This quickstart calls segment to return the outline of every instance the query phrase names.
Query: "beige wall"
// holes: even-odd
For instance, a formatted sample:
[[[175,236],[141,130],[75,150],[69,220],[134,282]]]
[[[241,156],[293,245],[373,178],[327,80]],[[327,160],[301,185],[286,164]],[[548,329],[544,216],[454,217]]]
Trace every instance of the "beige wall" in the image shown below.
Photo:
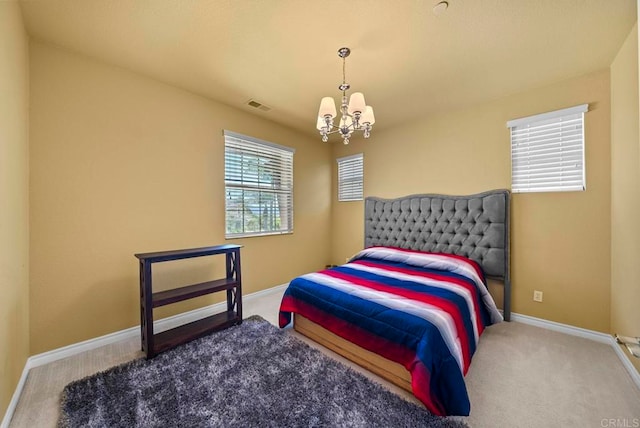
[[[242,252],[244,294],[284,283],[294,276],[323,267],[329,260],[329,237],[331,172],[329,148],[315,140],[257,117],[133,73],[32,41],[31,58],[31,353],[35,354],[139,324],[138,265],[133,253],[224,244],[223,128],[295,148],[294,165],[295,234],[227,241],[244,245]],[[213,263],[199,259],[157,265],[157,289],[223,276],[222,258]],[[221,300],[221,293],[157,310],[157,318]]]
[[[29,148],[28,140],[29,120],[29,71],[28,38],[23,25],[20,8],[17,2],[0,2],[0,297],[0,416],[4,415],[29,355],[29,222],[29,166],[28,162]]]
[[[513,312],[603,332],[610,332],[610,108],[609,71],[605,70],[585,76],[518,94],[465,110],[430,116],[384,132],[374,132],[367,142],[354,138],[349,146],[334,143],[333,159],[353,153],[363,152],[365,168],[365,196],[394,197],[417,193],[469,194],[496,188],[510,188],[510,139],[506,124],[508,120],[589,102],[590,110],[586,115],[586,148],[587,192],[515,194],[512,200],[512,252]],[[332,223],[332,260],[336,264],[362,247],[363,237],[362,202],[336,202],[335,187],[336,168],[334,164]],[[544,291],[544,303],[532,302],[533,289]]]
[[[611,236],[612,242],[611,265],[611,331],[630,336],[640,336],[640,312],[637,308],[640,301],[640,224],[637,217],[640,212],[640,159],[638,77],[638,39],[637,23],[620,50],[611,66],[611,115],[612,119],[611,162],[612,177],[611,182]],[[640,370],[640,359],[630,358],[636,367]]]

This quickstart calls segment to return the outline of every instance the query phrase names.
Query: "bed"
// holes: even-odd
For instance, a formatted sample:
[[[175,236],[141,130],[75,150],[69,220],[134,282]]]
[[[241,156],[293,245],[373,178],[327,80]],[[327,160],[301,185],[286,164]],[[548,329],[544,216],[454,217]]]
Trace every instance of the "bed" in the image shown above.
[[[280,308],[279,323],[282,328],[293,320],[295,330],[414,394],[433,413],[439,415],[469,415],[470,405],[464,379],[484,328],[510,316],[509,217],[510,193],[506,190],[494,190],[469,196],[454,196],[430,194],[408,196],[396,199],[365,198],[365,248],[350,259],[346,264],[295,278],[285,292]],[[499,312],[487,288],[487,278],[499,280],[503,286],[503,315]]]

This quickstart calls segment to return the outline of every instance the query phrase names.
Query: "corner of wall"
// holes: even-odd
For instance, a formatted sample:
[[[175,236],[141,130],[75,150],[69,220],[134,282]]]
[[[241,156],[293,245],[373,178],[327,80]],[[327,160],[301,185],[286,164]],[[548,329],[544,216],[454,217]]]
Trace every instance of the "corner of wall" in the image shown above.
[[[638,87],[640,88],[638,27],[637,22],[619,50],[610,67],[611,73],[611,312],[611,332],[627,336],[640,336],[640,316],[635,307],[640,299],[640,290],[637,285],[640,281],[640,267],[637,262],[640,257],[640,245],[637,238],[640,234],[640,226],[637,222],[636,214],[640,208],[640,195],[637,190],[640,186],[640,99]],[[640,359],[632,358],[628,352],[620,353],[640,372]]]
[[[0,163],[0,204],[3,208],[0,212],[0,260],[0,312],[2,319],[0,326],[0,414],[10,414],[10,408],[15,402],[14,396],[29,354],[29,145],[29,51],[28,36],[23,21],[19,2],[0,2],[0,50],[3,54],[3,59],[0,63]]]

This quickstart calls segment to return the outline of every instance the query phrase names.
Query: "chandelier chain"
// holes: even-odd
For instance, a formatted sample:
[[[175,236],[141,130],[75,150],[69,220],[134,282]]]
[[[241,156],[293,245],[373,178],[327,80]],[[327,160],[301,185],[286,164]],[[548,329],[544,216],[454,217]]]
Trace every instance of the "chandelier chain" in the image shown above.
[[[344,55],[342,59],[343,61],[343,65],[342,69],[343,73],[343,86],[342,84],[343,90],[343,97],[346,96],[346,88],[345,90],[346,84],[346,58]]]

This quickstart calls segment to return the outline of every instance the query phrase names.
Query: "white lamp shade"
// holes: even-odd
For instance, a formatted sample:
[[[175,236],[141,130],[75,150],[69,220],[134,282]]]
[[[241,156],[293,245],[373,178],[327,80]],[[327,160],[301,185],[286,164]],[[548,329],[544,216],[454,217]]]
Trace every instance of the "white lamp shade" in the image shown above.
[[[324,97],[321,101],[318,116],[320,117],[324,117],[328,115],[335,119],[336,114],[336,108],[335,103],[332,97]]]
[[[316,127],[319,132],[323,128],[327,126],[324,118],[319,116],[317,119],[317,123]]]
[[[350,97],[348,108],[349,114],[363,113],[366,107],[365,99],[363,94],[359,92],[354,92]]]
[[[360,119],[360,123],[364,124],[368,123],[372,126],[375,122],[375,118],[373,110],[374,109],[370,106],[366,106],[365,110],[362,114]]]

